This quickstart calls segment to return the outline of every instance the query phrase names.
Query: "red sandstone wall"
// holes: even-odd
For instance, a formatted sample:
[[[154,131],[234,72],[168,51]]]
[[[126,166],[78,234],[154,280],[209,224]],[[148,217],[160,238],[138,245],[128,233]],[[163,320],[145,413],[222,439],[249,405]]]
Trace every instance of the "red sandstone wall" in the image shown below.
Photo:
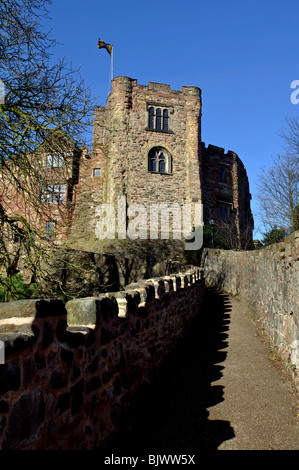
[[[132,80],[126,77],[118,77],[113,80],[111,98],[108,104],[110,115],[111,143],[109,147],[109,153],[111,161],[109,171],[111,172],[109,184],[113,203],[115,195],[122,195],[124,186],[129,203],[140,203],[146,205],[156,202],[177,203],[182,204],[191,201],[192,196],[201,199],[201,188],[199,172],[200,158],[200,145],[201,91],[195,87],[182,87],[181,91],[171,90],[169,85],[149,82],[148,86],[138,85],[136,80]],[[165,147],[172,155],[173,165],[172,174],[154,174],[149,172],[147,159],[149,150],[156,146]],[[170,115],[169,132],[148,130],[148,107],[151,104],[168,107]]]
[[[0,305],[0,340],[5,342],[5,364],[0,366],[0,449],[97,449],[109,435],[118,429],[121,419],[129,409],[135,393],[140,385],[149,382],[156,374],[163,359],[174,348],[193,319],[198,313],[204,293],[204,281],[198,267],[189,273],[162,278],[158,278],[127,286],[126,291],[97,298],[78,299],[65,305],[57,300],[34,300],[14,302]]]
[[[86,244],[96,247],[95,227],[97,222],[96,207],[102,203],[111,203],[117,211],[117,197],[125,195],[127,199],[127,204],[141,204],[147,208],[153,203],[178,204],[201,202],[201,181],[200,176],[201,154],[201,90],[196,87],[182,87],[180,91],[170,89],[169,85],[149,82],[148,86],[139,85],[136,80],[126,77],[115,77],[112,82],[112,90],[107,101],[106,108],[96,107],[94,115],[93,140],[92,152],[85,168],[80,168],[80,183],[76,189],[77,197],[77,205],[70,242],[79,249],[86,249]],[[151,148],[162,146],[172,155],[172,171],[166,174],[148,172],[148,154]],[[148,108],[151,104],[167,108],[169,112],[169,130],[165,131],[148,129]],[[91,176],[93,168],[101,168],[101,176],[97,178]]]
[[[63,155],[63,149],[60,156],[63,157],[63,166],[54,168],[46,167],[46,157],[47,153],[39,151],[27,160],[24,159],[24,170],[17,164],[12,163],[11,168],[2,168],[0,172],[0,193],[1,203],[7,215],[16,219],[22,217],[35,229],[40,236],[45,236],[45,231],[46,223],[50,221],[55,222],[55,240],[58,244],[62,243],[66,240],[70,227],[75,199],[74,188],[78,182],[78,177],[79,163],[81,156],[86,154],[86,149],[72,149],[69,155]],[[48,185],[64,185],[65,188],[63,201],[59,202],[47,201],[46,194],[46,189]],[[31,164],[32,171],[29,170]],[[22,225],[21,220],[18,224]],[[44,201],[42,195],[44,195]]]

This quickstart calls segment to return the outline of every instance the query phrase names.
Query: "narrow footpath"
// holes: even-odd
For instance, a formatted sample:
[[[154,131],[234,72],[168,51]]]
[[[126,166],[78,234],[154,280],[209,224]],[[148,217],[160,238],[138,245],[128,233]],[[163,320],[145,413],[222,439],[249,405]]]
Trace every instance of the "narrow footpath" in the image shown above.
[[[241,302],[227,295],[208,290],[204,305],[199,316],[182,342],[164,365],[158,378],[150,385],[143,388],[139,394],[135,410],[128,421],[124,423],[122,432],[112,441],[106,453],[112,452],[116,455],[128,455],[170,454],[174,455],[187,454],[193,455],[208,450],[299,450],[299,417],[298,394],[288,374],[271,353],[266,341],[260,336],[248,311]]]

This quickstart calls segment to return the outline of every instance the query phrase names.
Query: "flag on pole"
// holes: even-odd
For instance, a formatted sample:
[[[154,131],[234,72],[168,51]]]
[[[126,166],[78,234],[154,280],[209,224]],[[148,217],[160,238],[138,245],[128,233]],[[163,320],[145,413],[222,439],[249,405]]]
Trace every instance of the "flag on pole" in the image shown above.
[[[103,40],[99,39],[98,40],[98,47],[99,49],[104,48],[109,53],[110,57],[110,64],[111,62],[110,69],[110,90],[111,88],[111,84],[113,77],[113,46],[114,45],[105,43]]]
[[[111,57],[112,53],[112,45],[110,44],[105,43],[103,40],[99,39],[98,42],[98,47],[99,49],[103,48],[107,50],[107,51],[110,55]]]

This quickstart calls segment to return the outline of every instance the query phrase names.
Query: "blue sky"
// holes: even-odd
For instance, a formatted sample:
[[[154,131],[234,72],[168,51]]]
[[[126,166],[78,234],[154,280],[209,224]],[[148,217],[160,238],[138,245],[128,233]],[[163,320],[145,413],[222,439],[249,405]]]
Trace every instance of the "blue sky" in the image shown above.
[[[237,153],[247,168],[256,228],[261,227],[257,214],[256,181],[260,167],[271,165],[271,156],[281,152],[282,141],[278,135],[287,117],[299,116],[299,106],[291,103],[291,82],[299,79],[298,41],[299,37],[299,0],[252,0],[248,3],[237,0],[184,0],[110,0],[106,2],[98,0],[54,0],[50,10],[52,34],[61,45],[56,50],[56,54],[72,62],[73,66],[81,68],[81,75],[97,100],[97,104],[104,106],[109,92],[110,74],[110,56],[106,51],[97,49],[98,37],[113,45],[113,76],[123,75],[136,79],[139,84],[146,85],[150,81],[170,84],[172,89],[180,90],[181,86],[196,86],[202,89],[202,140],[207,144],[212,144]],[[260,232],[255,232],[255,238],[260,238]]]

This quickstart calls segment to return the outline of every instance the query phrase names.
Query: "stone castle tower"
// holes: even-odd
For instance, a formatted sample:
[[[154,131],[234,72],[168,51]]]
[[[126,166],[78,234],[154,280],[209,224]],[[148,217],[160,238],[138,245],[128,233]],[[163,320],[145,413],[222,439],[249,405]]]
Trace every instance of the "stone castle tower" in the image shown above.
[[[71,245],[79,249],[87,249],[96,251],[95,228],[97,222],[96,213],[97,206],[102,203],[115,204],[119,196],[126,196],[127,204],[141,204],[146,207],[154,203],[178,204],[203,203],[205,221],[212,217],[217,220],[229,221],[232,217],[239,236],[247,223],[252,227],[249,186],[246,171],[241,161],[235,153],[230,151],[225,154],[223,149],[210,145],[206,148],[201,139],[201,92],[200,88],[182,86],[180,91],[171,90],[169,85],[149,82],[147,86],[137,84],[137,80],[121,76],[113,79],[109,96],[105,107],[96,107],[94,117],[92,151],[81,158],[79,182],[74,189],[75,207],[74,218],[70,240]]]

